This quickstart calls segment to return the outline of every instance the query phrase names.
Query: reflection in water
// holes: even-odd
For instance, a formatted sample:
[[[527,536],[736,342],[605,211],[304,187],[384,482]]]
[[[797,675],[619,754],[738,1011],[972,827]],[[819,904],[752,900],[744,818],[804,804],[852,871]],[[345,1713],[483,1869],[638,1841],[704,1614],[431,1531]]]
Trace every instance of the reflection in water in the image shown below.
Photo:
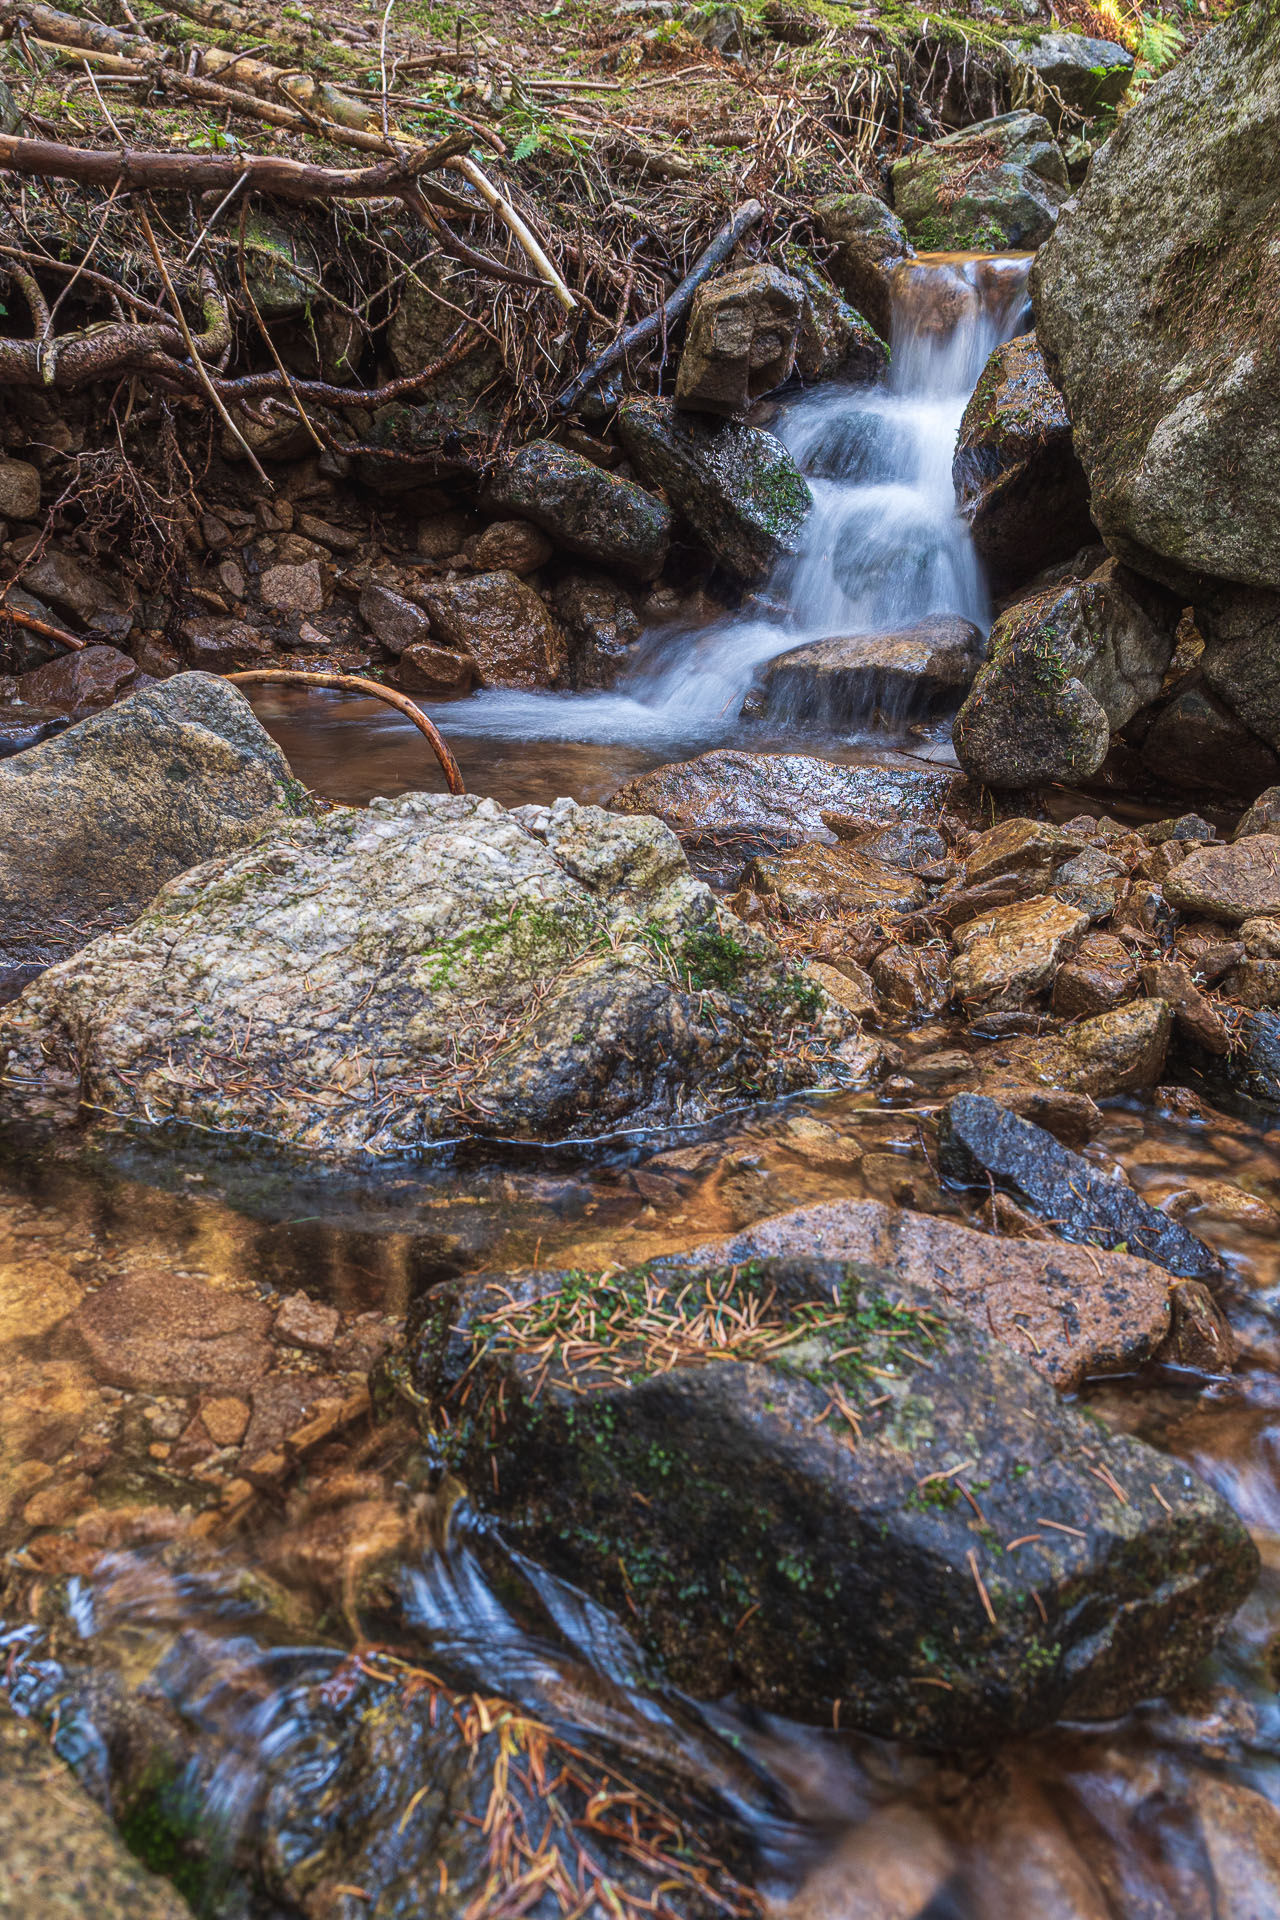
[[[1098,1411],[1184,1458],[1231,1497],[1256,1531],[1267,1571],[1198,1685],[1113,1727],[1063,1729],[977,1757],[936,1756],[685,1697],[655,1674],[621,1622],[456,1510],[445,1551],[439,1526],[422,1526],[409,1453],[358,1435],[318,1457],[284,1507],[268,1500],[224,1547],[120,1553],[51,1589],[36,1557],[11,1566],[12,1627],[1,1649],[16,1702],[58,1726],[58,1747],[104,1795],[159,1727],[184,1768],[172,1789],[211,1821],[232,1890],[245,1861],[319,1843],[303,1812],[328,1804],[351,1773],[358,1729],[391,1712],[409,1767],[428,1768],[412,1737],[430,1702],[391,1681],[426,1668],[457,1689],[496,1695],[740,1835],[772,1895],[800,1920],[1009,1920],[1237,1920],[1279,1911],[1280,1856],[1275,1845],[1280,1733],[1272,1650],[1280,1608],[1280,1382],[1274,1369],[1280,1249],[1266,1206],[1280,1200],[1280,1143],[1229,1121],[1214,1129],[1121,1105],[1089,1151],[1159,1194],[1163,1183],[1213,1197],[1194,1224],[1231,1263],[1230,1313],[1246,1344],[1241,1372],[1222,1381],[1174,1373],[1095,1386]],[[888,1193],[890,1182],[928,1177],[913,1108],[847,1097],[759,1110],[674,1147],[669,1137],[612,1151],[572,1168],[530,1155],[459,1182],[448,1167],[404,1169],[390,1181],[291,1185],[286,1171],[237,1187],[224,1158],[176,1160],[173,1195],[47,1163],[37,1176],[50,1252],[80,1249],[109,1269],[178,1255],[195,1284],[252,1286],[261,1273],[352,1309],[398,1306],[445,1271],[538,1258],[639,1257],[677,1241],[686,1244],[798,1199]],[[387,1861],[408,1845],[398,1823],[430,1769],[393,1783],[398,1797],[363,1809]],[[466,1208],[466,1238],[439,1235],[435,1202]],[[360,1667],[349,1658],[354,1633],[384,1649]],[[1223,1210],[1226,1187],[1253,1200],[1240,1217]],[[230,1920],[253,1909],[228,1895],[213,1911]],[[228,1208],[217,1192],[225,1184],[249,1211]],[[135,1176],[145,1161],[126,1148],[122,1162]]]
[[[967,527],[956,513],[950,463],[965,403],[992,349],[1023,321],[1029,259],[926,258],[903,265],[895,281],[892,373],[884,387],[824,387],[787,406],[773,426],[809,478],[815,501],[798,554],[781,562],[761,599],[779,611],[729,618],[706,627],[654,632],[629,680],[613,691],[589,694],[524,693],[491,689],[431,709],[459,757],[468,786],[512,805],[571,793],[581,801],[599,801],[646,767],[747,738],[753,746],[795,749],[798,739],[748,734],[738,715],[757,668],[789,647],[832,635],[890,631],[934,614],[956,614],[986,627],[987,599]],[[352,802],[435,781],[421,744],[409,724],[382,708],[364,713],[331,695],[291,696],[255,694],[255,705],[308,785]]]

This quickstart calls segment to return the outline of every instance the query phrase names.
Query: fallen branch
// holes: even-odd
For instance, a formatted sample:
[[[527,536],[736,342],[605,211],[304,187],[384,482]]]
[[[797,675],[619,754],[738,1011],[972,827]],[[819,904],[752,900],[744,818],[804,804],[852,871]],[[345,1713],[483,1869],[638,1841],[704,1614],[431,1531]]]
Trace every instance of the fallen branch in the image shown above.
[[[429,718],[404,694],[361,676],[330,672],[262,668],[235,672],[222,676],[234,683],[269,683],[350,691],[378,698],[406,715],[429,742],[442,769],[451,794],[462,795],[466,790],[461,771],[453,754]]]
[[[660,309],[624,332],[565,387],[552,404],[555,411],[568,412],[597,380],[635,348],[644,345],[670,329],[690,305],[697,289],[732,252],[743,236],[763,218],[764,209],[760,202],[751,199],[737,209]]]
[[[87,644],[85,639],[61,629],[35,616],[15,608],[0,599],[0,621],[6,620],[39,636],[53,641],[72,651],[82,651]]]
[[[476,349],[483,336],[478,328],[459,327],[440,356],[417,371],[371,389],[349,386],[345,387],[318,380],[308,380],[289,376],[286,381],[279,372],[265,372],[214,381],[218,392],[225,399],[246,400],[285,392],[301,400],[336,406],[380,407],[401,398],[433,380]]]
[[[509,202],[501,195],[474,161],[463,154],[445,162],[451,169],[461,174],[477,191],[508,228],[543,280],[552,287],[558,300],[567,313],[577,312],[580,302],[569,288],[526,223]]]
[[[336,199],[398,197],[424,173],[445,165],[472,136],[457,133],[428,148],[411,149],[377,165],[350,171],[269,155],[223,155],[120,149],[114,151],[72,147],[59,142],[0,134],[0,167],[27,177],[69,179],[85,185],[133,191],[224,192],[247,172],[246,189],[299,204]]]

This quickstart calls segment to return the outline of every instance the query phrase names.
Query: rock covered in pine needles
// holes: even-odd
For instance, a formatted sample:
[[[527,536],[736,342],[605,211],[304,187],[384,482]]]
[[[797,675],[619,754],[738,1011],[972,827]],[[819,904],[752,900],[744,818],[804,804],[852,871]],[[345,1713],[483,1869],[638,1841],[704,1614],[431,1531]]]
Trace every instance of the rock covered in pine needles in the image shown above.
[[[1182,1466],[1061,1401],[1026,1361],[939,1303],[938,1291],[862,1264],[800,1258],[719,1265],[679,1257],[635,1271],[484,1276],[430,1293],[402,1375],[439,1451],[520,1545],[627,1616],[679,1686],[713,1698],[731,1689],[774,1712],[948,1744],[980,1743],[1072,1718],[1109,1717],[1175,1684],[1205,1652],[1254,1579],[1255,1549],[1228,1506]]]

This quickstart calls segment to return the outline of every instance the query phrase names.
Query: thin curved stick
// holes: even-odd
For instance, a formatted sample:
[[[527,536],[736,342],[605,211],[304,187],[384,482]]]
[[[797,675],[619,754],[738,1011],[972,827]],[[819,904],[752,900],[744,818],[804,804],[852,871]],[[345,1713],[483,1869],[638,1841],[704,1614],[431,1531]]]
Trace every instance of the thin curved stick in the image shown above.
[[[311,672],[293,669],[251,669],[224,674],[226,680],[237,683],[268,683],[327,688],[355,692],[376,697],[405,714],[429,742],[443,771],[451,794],[462,795],[466,790],[461,771],[453,754],[432,722],[406,695],[362,676],[324,671]]]

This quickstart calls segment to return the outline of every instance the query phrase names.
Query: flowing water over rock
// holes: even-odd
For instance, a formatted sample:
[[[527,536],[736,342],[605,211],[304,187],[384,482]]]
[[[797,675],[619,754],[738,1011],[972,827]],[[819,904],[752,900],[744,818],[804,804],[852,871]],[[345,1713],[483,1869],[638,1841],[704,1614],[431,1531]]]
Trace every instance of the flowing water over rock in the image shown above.
[[[960,617],[984,629],[990,616],[985,588],[967,528],[956,511],[951,469],[956,434],[964,406],[993,347],[1024,326],[1029,257],[942,256],[905,263],[896,273],[892,371],[883,387],[824,387],[782,406],[770,423],[808,478],[815,500],[799,553],[783,562],[759,598],[768,611],[742,613],[699,629],[654,630],[630,679],[610,693],[571,695],[486,691],[433,708],[474,788],[511,802],[547,800],[569,790],[582,800],[602,798],[637,771],[731,740],[772,747],[814,738],[814,729],[781,718],[762,727],[745,726],[739,714],[758,668],[791,648],[831,636],[897,632],[935,615]],[[382,710],[330,722],[331,696],[274,694],[257,700],[259,714],[284,746],[299,777],[336,798],[356,800],[421,783],[421,755],[408,724]],[[854,742],[886,741],[870,710],[823,747],[847,754]]]

